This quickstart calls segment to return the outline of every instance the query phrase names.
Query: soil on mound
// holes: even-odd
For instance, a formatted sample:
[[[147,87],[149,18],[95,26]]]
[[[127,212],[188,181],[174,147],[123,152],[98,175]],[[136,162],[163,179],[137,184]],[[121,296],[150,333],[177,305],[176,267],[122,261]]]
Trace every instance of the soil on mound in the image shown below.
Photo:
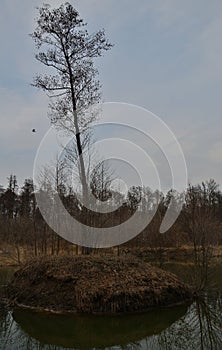
[[[48,258],[35,260],[27,264],[21,269],[15,273],[13,278],[7,288],[8,298],[16,304],[24,305],[41,309],[63,312],[68,311],[82,313],[112,313],[145,311],[156,306],[167,306],[185,301],[191,298],[192,293],[189,287],[182,282],[174,275],[170,273],[154,267],[138,259],[131,257],[112,257],[80,256],[72,257],[68,256]]]

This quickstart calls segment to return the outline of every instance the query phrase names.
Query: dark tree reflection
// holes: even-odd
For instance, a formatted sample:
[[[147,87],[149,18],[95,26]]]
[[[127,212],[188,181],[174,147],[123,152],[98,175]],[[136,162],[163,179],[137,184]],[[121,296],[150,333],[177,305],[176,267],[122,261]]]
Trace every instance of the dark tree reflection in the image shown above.
[[[118,338],[113,335],[114,343],[110,346],[110,339],[106,338],[101,331],[101,342],[100,346],[90,339],[87,348],[85,339],[79,342],[63,346],[57,342],[58,337],[64,337],[64,334],[54,334],[54,341],[50,336],[50,343],[46,344],[43,340],[41,332],[45,332],[45,336],[49,330],[53,318],[49,319],[48,328],[45,322],[45,328],[36,329],[36,323],[30,322],[30,328],[25,328],[20,324],[21,318],[14,319],[12,312],[0,306],[0,349],[9,350],[20,349],[37,350],[86,349],[101,349],[142,350],[214,350],[218,350],[222,349],[222,298],[220,293],[212,295],[205,295],[201,298],[197,298],[184,314],[181,314],[178,319],[170,322],[164,327],[157,329],[154,317],[151,317],[154,323],[147,322],[144,315],[137,315],[135,320],[141,319],[141,325],[139,328],[137,321],[135,324],[135,330],[130,328],[131,337],[125,337],[122,326],[126,332],[127,321],[123,324],[119,323],[119,335],[124,334],[124,339]],[[173,310],[168,309],[167,314],[171,319]],[[81,320],[81,326],[87,326],[88,322]],[[159,323],[163,322],[163,315],[159,314]],[[87,336],[87,329],[84,329],[85,338]],[[108,321],[107,329],[112,325]],[[88,337],[92,337],[92,333],[88,332]],[[100,323],[97,323],[94,329],[98,327]],[[152,328],[147,326],[152,324]],[[157,313],[162,311],[156,310]],[[29,322],[34,319],[30,318]],[[148,312],[147,317],[150,317]],[[135,335],[135,342],[133,339]],[[113,320],[112,323],[117,321]]]
[[[190,307],[184,316],[170,327],[162,332],[158,335],[147,339],[143,343],[143,349],[162,350],[188,350],[218,350],[222,349],[222,303],[221,294],[212,296],[204,296],[195,300],[195,301]]]

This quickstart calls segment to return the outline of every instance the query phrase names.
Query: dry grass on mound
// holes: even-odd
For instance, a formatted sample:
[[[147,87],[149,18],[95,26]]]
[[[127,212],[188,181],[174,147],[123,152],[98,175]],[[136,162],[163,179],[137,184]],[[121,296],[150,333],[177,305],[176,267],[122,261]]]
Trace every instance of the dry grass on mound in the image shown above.
[[[108,313],[131,312],[145,311],[156,306],[166,306],[182,302],[191,298],[191,291],[189,287],[182,282],[173,274],[151,266],[141,260],[131,257],[117,257],[78,256],[74,257],[66,256],[35,260],[26,264],[23,268],[16,272],[13,279],[7,288],[8,298],[17,304],[22,304],[27,306],[63,312]]]

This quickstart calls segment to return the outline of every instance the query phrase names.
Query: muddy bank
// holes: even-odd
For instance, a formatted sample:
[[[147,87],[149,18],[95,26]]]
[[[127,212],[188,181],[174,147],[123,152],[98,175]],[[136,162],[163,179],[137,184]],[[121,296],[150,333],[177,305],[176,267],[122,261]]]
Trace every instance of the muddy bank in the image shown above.
[[[57,257],[34,260],[15,273],[15,274],[7,289],[7,297],[15,304],[22,304],[31,307],[61,312],[94,313],[115,313],[138,312],[145,311],[157,306],[167,306],[183,302],[190,299],[192,295],[190,288],[178,279],[175,275],[157,268],[153,267],[139,259],[127,256],[123,257],[110,256],[105,257],[89,256],[80,256],[72,257],[68,256]]]

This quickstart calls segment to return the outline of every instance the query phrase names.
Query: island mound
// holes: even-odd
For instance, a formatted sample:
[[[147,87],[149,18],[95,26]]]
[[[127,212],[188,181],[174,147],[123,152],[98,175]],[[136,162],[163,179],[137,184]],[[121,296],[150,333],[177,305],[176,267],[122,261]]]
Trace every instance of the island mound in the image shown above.
[[[24,265],[20,270],[15,273],[13,278],[7,288],[8,299],[17,305],[57,312],[94,313],[115,313],[138,312],[146,311],[157,306],[168,306],[184,302],[192,298],[192,292],[190,288],[178,279],[175,275],[152,266],[141,260],[133,257],[99,256],[65,256],[36,259]]]

